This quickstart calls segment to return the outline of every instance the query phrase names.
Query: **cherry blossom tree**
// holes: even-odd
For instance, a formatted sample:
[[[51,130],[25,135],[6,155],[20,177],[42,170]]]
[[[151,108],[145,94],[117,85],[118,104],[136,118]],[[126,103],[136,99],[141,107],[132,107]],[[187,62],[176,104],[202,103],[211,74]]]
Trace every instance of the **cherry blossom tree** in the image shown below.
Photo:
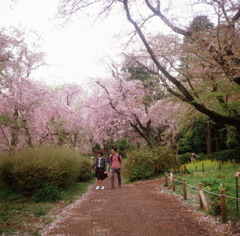
[[[0,108],[0,127],[1,131],[0,138],[2,150],[9,150],[23,148],[27,146],[32,147],[42,144],[49,144],[68,145],[83,152],[88,152],[96,144],[105,147],[109,140],[114,142],[124,137],[128,137],[137,144],[146,144],[150,146],[157,144],[166,144],[169,137],[167,130],[172,134],[176,131],[168,116],[172,113],[174,105],[171,105],[171,109],[165,104],[163,109],[161,102],[156,103],[156,100],[146,103],[146,99],[149,95],[149,92],[141,81],[137,80],[125,80],[126,73],[120,74],[109,80],[98,81],[95,85],[91,95],[89,95],[83,90],[81,86],[74,84],[65,85],[57,89],[53,89],[41,83],[32,81],[29,77],[30,73],[25,73],[25,69],[27,68],[31,71],[30,64],[26,67],[22,66],[22,62],[19,58],[19,69],[13,66],[3,70],[2,76],[7,82],[2,90],[0,94],[1,99]],[[7,72],[10,76],[6,76]]]
[[[29,83],[28,80],[32,70],[38,68],[43,62],[43,54],[29,49],[28,45],[24,41],[25,34],[24,33],[13,28],[7,30],[2,29],[0,35],[0,82],[1,110],[0,109],[1,114],[0,118],[1,124],[1,132],[7,145],[10,149],[14,149],[20,141],[19,136],[20,129],[24,129],[27,139],[28,146],[33,146],[31,134],[28,125],[29,119],[28,115],[33,112],[33,104],[37,102],[32,97],[34,88],[33,84]]]
[[[177,128],[174,124],[174,119],[170,119],[171,115],[175,116],[179,109],[179,105],[173,105],[173,103],[165,101],[165,105],[163,100],[155,102],[148,106],[146,106],[146,91],[141,82],[137,80],[127,81],[118,77],[107,80],[97,81],[98,88],[97,86],[91,101],[91,107],[95,112],[92,114],[91,119],[93,127],[92,129],[94,132],[93,137],[93,141],[103,146],[106,141],[110,139],[116,141],[123,137],[131,137],[131,141],[136,144],[139,143],[150,146],[157,145],[165,145],[173,142],[174,136],[177,132]]]
[[[41,84],[27,80],[22,79],[17,81],[12,82],[10,89],[0,94],[1,98],[0,121],[0,125],[3,137],[5,137],[5,145],[14,150],[17,146],[21,148],[27,145],[31,147],[38,143],[39,138],[42,133],[44,128],[42,120],[44,117],[44,111],[46,111],[45,107],[49,101],[50,95],[49,88]]]
[[[240,10],[239,1],[235,0],[218,1],[212,0],[197,0],[193,6],[204,7],[209,17],[214,19],[215,23],[214,27],[205,28],[197,32],[192,30],[189,26],[192,19],[180,19],[181,16],[175,16],[179,13],[174,6],[174,2],[170,7],[166,5],[166,1],[155,0],[151,1],[147,0],[137,1],[124,0],[86,1],[63,1],[59,11],[64,15],[68,17],[94,5],[100,8],[99,15],[108,14],[115,8],[123,9],[127,19],[133,27],[143,46],[140,50],[134,50],[132,59],[147,70],[154,75],[158,76],[161,82],[172,95],[189,104],[199,111],[207,116],[214,121],[233,126],[240,132],[239,95],[239,57],[239,41],[240,43],[239,26]],[[179,63],[180,59],[190,54],[191,58],[188,68],[184,71],[180,69]],[[167,36],[161,32],[163,22],[171,32]],[[156,34],[151,31],[153,24],[159,24]],[[188,38],[187,42],[183,42],[183,37]]]
[[[1,29],[0,32],[0,93],[4,89],[10,88],[13,81],[23,78],[29,78],[31,71],[36,69],[44,64],[43,58],[44,54],[41,52],[36,52],[37,44],[33,44],[32,49],[25,43],[25,37],[26,37],[24,32],[12,27],[13,28],[7,29]]]
[[[63,142],[64,144],[64,138],[66,143],[74,149],[79,148],[83,151],[83,150],[88,151],[91,149],[91,143],[90,141],[91,137],[91,133],[89,129],[88,114],[88,110],[86,106],[88,97],[86,93],[81,86],[74,84],[64,85],[59,91],[56,92],[56,97],[57,105],[56,109],[60,109],[58,116],[54,117],[54,121],[52,123],[53,127],[52,127],[56,134],[58,135],[60,143]]]
[[[1,132],[0,136],[1,144],[1,149],[8,150],[23,148],[27,146],[32,147],[43,143],[54,144],[62,144],[66,143],[74,148],[78,145],[87,143],[85,137],[87,137],[84,127],[88,127],[84,123],[83,100],[79,98],[85,96],[80,86],[73,85],[63,86],[60,90],[55,90],[41,83],[32,81],[31,78],[31,71],[37,68],[43,64],[43,53],[35,52],[34,48],[25,43],[25,33],[15,29],[1,30],[0,39],[0,86],[0,95],[1,99],[0,108],[0,126]],[[80,136],[83,138],[80,143]]]

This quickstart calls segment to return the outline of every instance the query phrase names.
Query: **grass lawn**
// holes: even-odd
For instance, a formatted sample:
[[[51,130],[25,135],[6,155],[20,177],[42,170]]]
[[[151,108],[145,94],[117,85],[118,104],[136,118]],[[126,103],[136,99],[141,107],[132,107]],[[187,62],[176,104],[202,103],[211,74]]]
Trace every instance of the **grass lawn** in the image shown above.
[[[223,164],[219,167],[218,161],[210,161],[209,160],[202,162],[198,162],[187,164],[186,167],[190,173],[174,173],[176,180],[182,182],[182,178],[186,179],[186,183],[190,185],[198,187],[199,184],[202,183],[203,189],[214,193],[219,194],[219,189],[223,189],[227,192],[225,194],[236,198],[236,178],[235,176],[236,172],[240,172],[240,164],[238,164],[234,167],[232,163],[228,162]],[[240,222],[240,202],[238,199],[239,211],[238,216],[236,207],[237,201],[234,199],[226,198],[228,219],[234,222]],[[219,216],[221,212],[220,205],[219,197],[205,192],[205,196],[207,200],[209,208],[209,214]],[[199,204],[198,193],[198,189],[187,185],[188,201],[193,204]],[[182,185],[181,183],[176,182],[176,193],[183,195]],[[240,182],[240,177],[238,186],[239,196],[240,198],[240,188],[239,190]],[[204,172],[202,167],[202,163],[204,164]]]
[[[54,215],[56,216],[62,209],[65,206],[73,202],[80,196],[87,191],[88,187],[93,183],[94,179],[84,183],[76,183],[66,190],[62,192],[62,200],[55,202],[48,202],[36,203],[30,198],[25,197],[20,194],[14,193],[9,189],[0,189],[0,234],[9,235],[23,234],[32,235],[39,235],[38,231],[51,223],[54,219]]]

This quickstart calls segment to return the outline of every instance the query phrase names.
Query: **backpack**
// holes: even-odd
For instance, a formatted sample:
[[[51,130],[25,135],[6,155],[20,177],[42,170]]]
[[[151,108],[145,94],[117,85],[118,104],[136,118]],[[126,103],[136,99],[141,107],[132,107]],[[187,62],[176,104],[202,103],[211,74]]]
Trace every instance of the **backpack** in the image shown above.
[[[118,153],[118,160],[120,164],[122,164],[122,160],[120,155]],[[113,157],[112,153],[110,156],[110,160],[109,164],[111,165],[112,161],[112,155]]]

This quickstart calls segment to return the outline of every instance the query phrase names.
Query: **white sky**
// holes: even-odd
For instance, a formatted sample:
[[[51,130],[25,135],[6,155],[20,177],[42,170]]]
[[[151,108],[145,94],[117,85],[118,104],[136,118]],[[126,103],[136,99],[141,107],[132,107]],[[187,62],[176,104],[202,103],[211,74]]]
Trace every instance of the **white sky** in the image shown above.
[[[42,51],[46,54],[45,60],[48,65],[41,68],[33,74],[34,78],[43,80],[50,84],[58,84],[75,82],[80,84],[84,83],[90,78],[106,77],[110,74],[101,62],[108,56],[112,56],[120,51],[120,46],[116,39],[113,38],[114,33],[118,33],[122,25],[122,19],[118,17],[107,20],[103,22],[99,21],[92,26],[92,20],[82,18],[68,23],[66,26],[60,25],[60,20],[51,20],[56,16],[58,0],[18,0],[13,2],[9,0],[1,0],[0,5],[0,28],[5,27],[14,26],[22,28],[31,29],[39,34],[41,39],[39,43]],[[31,33],[29,37],[34,37],[37,41],[37,36]]]
[[[116,55],[122,51],[122,41],[113,36],[124,30],[132,29],[132,26],[126,21],[125,16],[117,14],[108,18],[104,21],[98,21],[92,26],[93,19],[85,18],[80,18],[71,22],[64,26],[60,24],[60,20],[54,19],[57,11],[59,0],[0,0],[0,28],[14,26],[18,28],[25,28],[37,32],[40,38],[41,51],[46,54],[45,60],[48,65],[41,68],[32,75],[34,79],[43,80],[51,85],[75,82],[81,84],[86,83],[91,78],[107,77],[111,76],[105,67],[102,62],[108,56],[115,60],[118,59]],[[179,5],[177,8],[179,13],[187,17],[191,12],[182,11],[181,8],[186,0],[179,0]],[[28,36],[36,40],[39,38],[33,33]],[[151,27],[159,29],[159,25],[152,24]]]

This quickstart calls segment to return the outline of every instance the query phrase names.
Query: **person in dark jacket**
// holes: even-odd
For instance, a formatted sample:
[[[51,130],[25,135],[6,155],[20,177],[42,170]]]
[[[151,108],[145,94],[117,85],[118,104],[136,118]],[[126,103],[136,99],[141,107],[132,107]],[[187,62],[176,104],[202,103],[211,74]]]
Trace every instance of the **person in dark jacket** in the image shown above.
[[[103,191],[104,187],[104,180],[107,176],[107,172],[106,167],[107,163],[105,157],[103,157],[103,151],[99,150],[101,151],[98,151],[97,155],[98,155],[96,162],[96,173],[97,181],[97,185],[96,189],[99,190],[97,189],[102,189]]]

